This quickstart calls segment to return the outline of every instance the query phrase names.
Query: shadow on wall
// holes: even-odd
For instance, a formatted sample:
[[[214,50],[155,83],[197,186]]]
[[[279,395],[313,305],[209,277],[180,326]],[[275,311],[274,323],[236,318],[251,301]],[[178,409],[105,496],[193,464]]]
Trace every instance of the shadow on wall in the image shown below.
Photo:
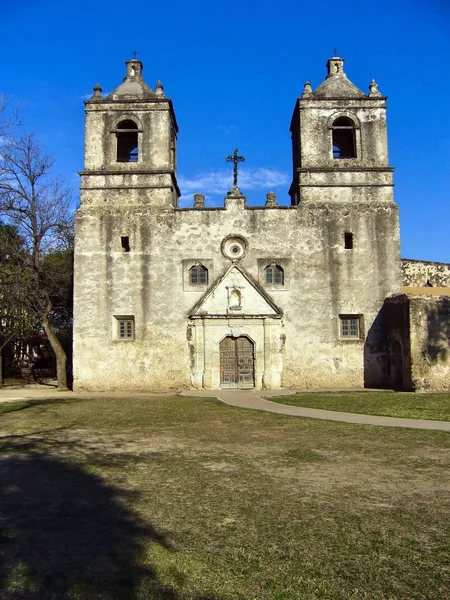
[[[389,387],[389,373],[388,356],[387,352],[388,346],[387,338],[386,307],[383,305],[367,333],[364,346],[364,388],[379,388],[384,389]]]
[[[182,597],[160,581],[155,569],[143,561],[151,543],[173,551],[172,543],[149,523],[143,521],[125,506],[136,493],[109,486],[98,477],[85,471],[77,465],[70,464],[49,453],[55,451],[68,456],[83,449],[79,444],[31,440],[19,435],[0,439],[1,460],[0,465],[0,517],[2,528],[0,535],[0,596],[2,600],[93,599],[116,600],[132,600],[152,598],[163,600],[177,600]],[[218,600],[210,596],[200,596],[193,600]],[[44,442],[48,450],[43,449]]]
[[[450,298],[445,297],[428,310],[427,320],[428,336],[427,348],[425,352],[427,360],[431,366],[439,362],[448,362],[450,355]]]

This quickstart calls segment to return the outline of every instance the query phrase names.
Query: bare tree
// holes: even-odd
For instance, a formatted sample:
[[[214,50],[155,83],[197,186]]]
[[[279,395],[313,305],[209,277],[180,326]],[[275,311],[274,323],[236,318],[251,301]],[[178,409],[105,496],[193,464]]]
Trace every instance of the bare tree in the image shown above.
[[[0,147],[0,213],[7,223],[15,227],[26,248],[25,260],[21,257],[22,262],[20,280],[16,278],[14,286],[9,292],[19,304],[38,317],[56,357],[58,386],[67,389],[66,355],[51,317],[54,307],[52,300],[59,292],[54,285],[61,286],[61,278],[49,269],[49,255],[67,250],[71,241],[70,192],[60,181],[50,175],[55,160],[43,151],[33,134],[16,135],[6,138],[6,142]],[[51,261],[54,268],[56,261]]]
[[[17,108],[11,104],[9,96],[6,95],[0,92],[0,141],[7,139],[18,130],[18,128],[21,124],[21,120],[19,112]]]

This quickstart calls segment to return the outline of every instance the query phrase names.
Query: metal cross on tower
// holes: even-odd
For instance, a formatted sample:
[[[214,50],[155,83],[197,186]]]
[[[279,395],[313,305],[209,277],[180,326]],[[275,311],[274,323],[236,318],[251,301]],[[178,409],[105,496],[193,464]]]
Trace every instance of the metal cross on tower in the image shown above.
[[[233,187],[237,187],[238,175],[238,168],[237,166],[239,162],[244,162],[246,157],[242,156],[238,156],[238,149],[236,148],[235,147],[233,155],[230,155],[226,157],[226,161],[228,162],[232,162],[234,163],[233,170]]]
[[[136,50],[135,49],[132,53],[133,55],[133,59],[135,60],[137,59],[137,55],[140,53]]]

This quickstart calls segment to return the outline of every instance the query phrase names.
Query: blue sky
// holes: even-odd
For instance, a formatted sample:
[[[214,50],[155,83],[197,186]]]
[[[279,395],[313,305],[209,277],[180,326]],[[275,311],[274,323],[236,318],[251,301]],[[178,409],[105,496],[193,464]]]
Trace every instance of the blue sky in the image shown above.
[[[396,200],[400,208],[403,257],[450,262],[449,226],[450,176],[450,3],[446,0],[379,0],[375,3],[352,0],[347,2],[300,0],[183,1],[139,0],[128,3],[109,0],[67,2],[51,0],[1,0],[2,27],[0,91],[8,93],[21,108],[30,130],[34,130],[44,147],[57,157],[56,170],[77,190],[77,173],[83,166],[84,111],[82,101],[98,81],[106,93],[119,85],[125,73],[124,63],[136,48],[144,65],[144,77],[151,88],[161,78],[166,95],[172,97],[180,129],[178,149],[178,174],[184,202],[196,191],[206,193],[209,205],[220,204],[231,183],[231,169],[224,159],[236,146],[247,158],[239,185],[252,204],[264,204],[266,191],[275,190],[281,203],[287,204],[291,170],[291,155],[289,125],[294,104],[308,79],[315,88],[325,77],[325,64],[335,48],[346,60],[345,69],[350,79],[365,92],[374,76],[382,93],[388,96],[388,125],[390,162],[395,168]]]

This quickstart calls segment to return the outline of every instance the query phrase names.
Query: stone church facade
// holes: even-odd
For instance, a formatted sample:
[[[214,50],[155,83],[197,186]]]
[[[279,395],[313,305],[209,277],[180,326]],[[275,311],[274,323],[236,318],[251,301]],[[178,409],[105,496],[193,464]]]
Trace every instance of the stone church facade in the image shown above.
[[[225,197],[223,208],[206,207],[203,194],[196,194],[192,208],[180,208],[176,169],[178,127],[172,101],[166,97],[159,81],[154,91],[144,82],[140,60],[128,60],[125,81],[105,98],[98,84],[91,99],[86,102],[85,162],[81,177],[81,202],[76,218],[74,329],[74,388],[81,390],[143,390],[193,387],[199,389],[242,388],[334,388],[399,386],[416,390],[429,376],[413,377],[409,325],[399,329],[398,311],[405,315],[409,285],[417,276],[423,293],[426,262],[411,267],[400,259],[398,210],[393,198],[393,170],[388,161],[385,100],[373,79],[366,95],[348,80],[341,57],[328,60],[326,80],[314,90],[308,82],[295,104],[291,123],[293,171],[289,206],[278,206],[274,193],[269,192],[262,206],[247,206],[246,198],[236,184]],[[432,386],[450,386],[448,364]],[[450,272],[443,264],[443,282]]]

